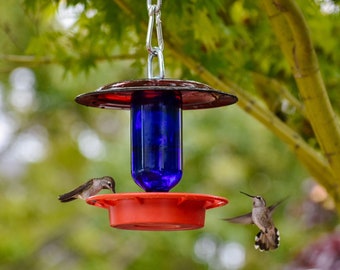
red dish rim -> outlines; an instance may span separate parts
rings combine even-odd
[[[148,193],[129,193],[107,194],[92,196],[86,200],[87,203],[101,208],[105,208],[109,210],[110,225],[115,228],[133,230],[168,231],[197,229],[204,226],[205,216],[205,210],[213,208],[220,207],[227,204],[228,200],[222,197],[204,194],[186,193],[174,193],[150,192]]]

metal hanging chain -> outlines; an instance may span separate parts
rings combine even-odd
[[[149,79],[154,78],[160,78],[164,78],[165,75],[164,60],[163,54],[164,46],[161,19],[161,12],[162,0],[157,0],[157,4],[152,4],[152,0],[147,0],[147,7],[149,18],[147,34],[146,41],[146,46],[148,53],[148,61],[147,74]],[[159,73],[159,77],[153,77],[153,61],[154,57],[158,57]],[[157,46],[152,46],[152,36],[154,28],[154,24],[156,24]]]

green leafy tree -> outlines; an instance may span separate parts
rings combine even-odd
[[[0,214],[1,224],[0,264],[6,269],[67,269],[140,269],[156,267],[163,269],[228,269],[221,258],[228,246],[224,241],[237,241],[248,247],[257,230],[213,221],[227,215],[237,215],[250,210],[251,202],[237,192],[243,190],[264,195],[270,203],[289,194],[293,198],[275,215],[281,231],[286,231],[282,246],[276,251],[278,255],[266,255],[259,261],[257,252],[247,248],[245,269],[262,269],[264,264],[280,269],[309,243],[326,231],[333,231],[340,208],[340,135],[338,115],[340,99],[337,89],[340,79],[339,62],[339,1],[278,0],[272,1],[227,0],[221,1],[163,1],[162,12],[166,77],[196,80],[239,97],[237,105],[213,110],[184,113],[184,178],[176,190],[186,192],[208,192],[230,198],[230,211],[217,209],[208,218],[205,231],[166,233],[113,232],[108,228],[106,215],[97,216],[98,210],[81,204],[62,205],[56,200],[57,195],[80,184],[90,177],[112,174],[117,181],[117,192],[127,192],[137,188],[129,176],[129,114],[124,111],[103,111],[81,107],[73,102],[75,95],[91,91],[106,83],[145,77],[146,57],[145,41],[148,22],[148,15],[145,1],[122,0],[66,1],[19,0],[0,2],[0,80],[0,115],[2,134],[0,138],[0,186],[4,202]],[[307,180],[310,176],[317,184]]]

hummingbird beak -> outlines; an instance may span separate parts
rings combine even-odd
[[[109,189],[114,193],[116,193],[115,186],[115,182],[112,178],[111,185],[111,187]]]
[[[110,186],[106,185],[103,187],[103,189],[107,189],[113,191],[111,192],[115,193],[115,187],[114,186]]]
[[[253,196],[241,191],[239,192],[247,196],[253,198],[257,196]]]
[[[111,190],[114,194],[115,192],[115,184],[114,180],[110,180],[109,182],[104,182],[102,188],[105,189]]]

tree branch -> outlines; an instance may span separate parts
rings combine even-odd
[[[43,64],[60,64],[60,61],[56,58],[45,56],[23,55],[6,55],[0,54],[0,60],[6,61],[14,63],[21,64],[29,66],[37,66]],[[95,62],[99,62],[113,60],[134,60],[141,57],[141,56],[134,54],[119,54],[117,55],[113,55],[105,57],[97,57]]]
[[[295,1],[289,0],[263,0],[264,6],[278,40],[283,53],[290,65],[300,93],[301,98],[304,104],[307,116],[312,126],[322,150],[331,168],[333,178],[330,189],[328,190],[335,200],[337,204],[338,211],[340,212],[340,129],[338,120],[335,113],[332,108],[322,76],[320,72],[317,57],[313,47],[308,28],[302,13]]]

